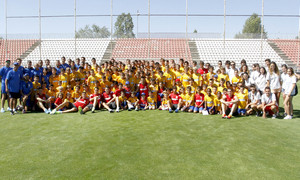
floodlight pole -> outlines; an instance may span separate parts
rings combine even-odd
[[[261,24],[261,48],[260,52],[261,50],[260,55],[260,59],[262,62],[263,54],[262,56],[263,52],[263,40],[264,26],[264,0],[262,0],[262,9]]]
[[[226,54],[225,49],[226,51],[226,43],[225,39],[226,35],[225,37],[226,33],[226,0],[224,0],[224,25],[223,29],[224,27],[223,32],[223,61],[225,61],[226,57],[225,59]]]
[[[39,47],[39,60],[43,60],[42,59],[41,56],[42,58],[41,46],[41,42],[42,44],[41,39],[41,0],[39,0],[39,42],[40,40]]]
[[[299,60],[300,56],[299,58],[300,54],[300,6],[299,8],[299,15],[298,20],[299,18],[299,24],[298,37],[297,42],[298,40],[298,51],[297,66],[297,72],[299,68],[299,62],[300,64]]]
[[[7,0],[5,0],[5,61],[8,59],[6,59],[8,56],[8,50],[7,35],[7,25],[8,27],[7,22]]]
[[[76,60],[77,54],[77,42],[76,31],[77,25],[76,27],[77,23],[76,21],[77,19],[76,10],[77,12],[76,7],[76,0],[74,0],[74,62]]]
[[[150,57],[150,0],[148,0],[148,61]]]
[[[138,38],[138,18],[140,14],[139,15],[139,10],[137,10],[137,27],[136,38]]]
[[[189,52],[187,51],[188,45],[188,0],[186,0],[186,33],[185,35],[186,37],[185,50],[185,54],[186,58],[185,56],[186,60],[188,57],[187,53]]]
[[[111,11],[110,9],[111,13],[110,15],[111,27],[111,31],[110,34],[111,32],[110,41],[110,45],[111,53],[110,60],[112,58],[113,48],[112,49],[112,44],[113,30],[113,0],[110,1],[111,5]]]

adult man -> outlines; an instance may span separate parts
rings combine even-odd
[[[236,67],[236,65],[234,61],[232,61],[231,64],[231,69],[230,69],[228,74],[229,76],[230,82],[235,75],[235,73],[236,69],[238,72],[238,69]]]
[[[6,92],[9,94],[10,100],[11,115],[15,115],[13,114],[16,113],[16,109],[17,99],[19,99],[21,94],[20,95],[21,81],[21,71],[17,70],[19,69],[19,64],[16,62],[15,61],[13,70],[9,71],[6,77],[5,84]]]
[[[271,91],[270,87],[266,87],[265,89],[265,93],[262,95],[261,100],[262,104],[258,106],[258,109],[262,111],[263,111],[263,118],[266,118],[267,114],[272,115],[272,119],[274,119],[276,118],[276,114],[278,111],[278,105],[276,101],[276,97],[274,93],[271,93]]]
[[[7,111],[10,111],[10,102],[9,104],[10,100],[6,90],[5,81],[7,75],[10,70],[12,70],[11,66],[10,68],[10,63],[11,61],[10,60],[6,60],[6,65],[0,69],[0,79],[2,79],[1,82],[1,107],[2,107],[1,109],[1,113],[4,113],[5,112],[4,107],[5,101],[7,98],[8,102],[8,106]]]
[[[225,118],[230,119],[235,112],[236,114],[238,99],[234,94],[233,96],[233,92],[231,88],[228,88],[227,91],[227,93],[220,102],[222,103],[222,114],[223,112],[222,118]]]

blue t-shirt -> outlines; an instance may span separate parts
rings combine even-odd
[[[21,81],[21,89],[24,95],[25,94],[26,95],[30,93],[33,87],[33,86],[32,82],[28,81],[29,82]]]
[[[72,66],[68,65],[70,64],[65,63],[65,64],[60,65],[65,69]]]
[[[31,80],[33,77],[33,70],[35,70],[31,67],[32,68],[25,68],[24,70],[24,74],[28,73]]]
[[[49,83],[49,77],[46,73],[46,75],[42,75],[42,80],[43,78],[42,82],[46,83],[48,89]]]
[[[18,71],[20,71],[20,72],[23,77],[25,69],[23,66],[19,66]]]
[[[9,71],[6,77],[6,78],[8,81],[8,88],[9,92],[17,93],[20,92],[21,86],[21,80],[22,74],[21,76],[21,71],[16,70],[18,71],[10,70],[12,71]]]
[[[9,71],[13,69],[14,68],[8,67],[2,67],[0,70],[0,75],[2,78],[2,84],[5,84],[5,80],[7,75]]]
[[[42,81],[42,77],[43,71],[42,73],[41,69],[37,69],[39,70],[35,69],[31,72],[33,72],[33,76],[39,76],[39,83],[43,82]]]

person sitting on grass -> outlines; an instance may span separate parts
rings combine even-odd
[[[248,96],[249,95],[245,94],[244,90],[244,86],[241,86],[239,90],[239,94],[238,92],[237,95],[236,95],[238,99],[238,114],[243,116],[247,115],[246,112],[246,108],[248,100]]]
[[[251,114],[256,113],[257,118],[259,115],[259,110],[257,108],[259,104],[260,106],[261,102],[261,96],[259,92],[260,91],[257,91],[255,84],[251,84],[250,86],[250,90],[251,90],[248,94],[248,103],[246,107],[247,113],[247,114]]]
[[[212,91],[211,88],[207,88],[207,95],[204,97],[205,105],[204,111],[209,111],[207,112],[211,115],[215,114],[215,108],[214,101],[215,97],[216,96],[212,95]]]
[[[37,107],[41,109],[47,114],[48,114],[51,112],[50,105],[51,107],[50,98],[48,100],[45,93],[44,94],[42,87],[41,89],[41,87],[38,89],[38,93],[36,95],[36,103]]]
[[[262,95],[261,100],[262,104],[258,106],[258,109],[263,112],[263,118],[266,118],[267,114],[270,115],[272,115],[272,119],[274,119],[276,118],[276,114],[278,111],[278,106],[276,101],[276,97],[274,93],[271,93],[271,91],[270,87],[266,87],[265,89],[265,93]]]
[[[216,96],[214,100],[215,109],[215,113],[217,114],[221,114],[222,112],[221,104],[222,94],[220,91],[218,91]]]
[[[185,105],[183,109],[189,112],[193,112],[194,108],[194,95],[191,91],[192,87],[191,89],[191,86],[188,86],[187,88],[187,92],[185,96]]]
[[[198,113],[199,112],[201,114],[203,110],[204,100],[204,94],[201,93],[201,86],[198,86],[196,89],[195,100],[194,105],[195,103],[194,109],[194,113]]]
[[[124,89],[123,91],[122,89],[121,94],[118,98],[119,102],[119,107],[123,110],[127,110],[128,106],[127,105],[127,99],[126,94]]]
[[[230,87],[229,89],[228,87],[227,92],[226,94],[221,101],[222,105],[222,118],[225,118],[230,119],[233,115],[234,114],[236,113],[237,107],[238,99],[234,94],[233,96],[233,91]]]
[[[138,105],[140,110],[146,110],[146,108],[148,105],[147,101],[145,96],[147,95],[144,93],[141,94],[141,99],[139,101]]]
[[[147,109],[151,110],[155,110],[156,108],[156,99],[153,92],[151,91],[149,91],[149,95],[147,99],[148,104],[146,108]]]
[[[85,107],[81,112],[81,114],[85,114],[87,112],[91,110],[93,114],[95,111],[96,110],[100,110],[101,108],[101,95],[99,91],[99,89],[96,85],[96,87],[94,87],[94,93],[90,95],[89,99],[90,103],[90,104]]]
[[[83,108],[84,108],[89,104],[89,100],[86,94],[86,92],[82,92],[81,96],[75,103],[71,103],[67,101],[64,102],[58,106],[50,113],[51,115],[56,114],[66,113],[79,112],[77,111],[81,112]],[[57,111],[60,109],[62,109],[65,108],[65,110],[61,111]]]
[[[173,90],[171,94],[170,93],[171,102],[169,112],[172,113],[173,111],[174,109],[176,114],[177,113],[178,113],[181,106],[181,102],[182,100],[181,96],[177,93],[177,88],[175,85],[172,90]]]
[[[135,92],[131,92],[131,96],[129,97],[127,101],[128,107],[128,111],[130,111],[134,109],[137,111],[139,110],[138,107],[139,99],[135,96]]]
[[[159,106],[159,110],[170,110],[171,108],[171,101],[167,94],[165,93],[163,93],[163,96],[160,107]]]
[[[102,104],[104,108],[105,108],[111,113],[115,112],[112,110],[115,109],[116,109],[116,112],[119,112],[119,103],[118,99],[115,94],[111,92],[109,87],[107,85],[105,88],[105,92],[103,94],[103,100]]]

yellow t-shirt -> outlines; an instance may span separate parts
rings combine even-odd
[[[238,84],[236,83],[242,82],[242,78],[240,76],[236,77],[235,75],[232,79],[232,83],[234,84]]]
[[[88,80],[87,81],[88,84],[90,89],[93,90],[94,90],[95,85],[96,87],[97,77],[95,76],[89,76]]]
[[[207,107],[211,107],[215,104],[214,103],[215,96],[211,95],[211,96],[206,95],[204,98],[205,103],[206,101]]]
[[[153,98],[149,96],[148,95],[147,100],[148,104],[154,106],[156,102],[156,98],[154,96]]]
[[[185,87],[187,87],[189,84],[189,79],[192,77],[189,75],[184,73],[181,78],[182,85]]]
[[[238,108],[241,109],[245,109],[248,101],[248,95],[247,94],[237,93],[236,95],[239,101],[238,104]]]
[[[219,100],[216,96],[214,99],[214,103],[216,111],[221,111],[221,105],[220,98]]]
[[[194,94],[186,94],[185,96],[186,104],[189,104],[189,102],[192,107],[194,104]]]
[[[131,103],[135,103],[137,101],[137,97],[131,97],[131,95],[128,99],[129,102]]]

